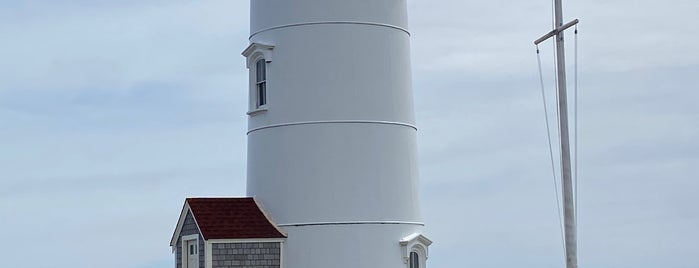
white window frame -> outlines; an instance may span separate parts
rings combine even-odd
[[[269,102],[269,70],[268,65],[272,60],[272,51],[275,46],[271,45],[258,43],[253,43],[241,53],[247,58],[246,65],[249,70],[249,109],[247,113],[248,115],[253,116],[261,113],[267,111]],[[265,79],[263,83],[265,84],[265,94],[264,98],[265,102],[263,105],[259,105],[260,101],[260,97],[258,92],[257,69],[257,62],[263,58],[265,61]]]
[[[419,268],[426,268],[426,261],[429,257],[429,253],[428,249],[432,242],[432,241],[423,235],[418,233],[415,233],[402,239],[399,243],[401,245],[404,261],[406,268],[410,268],[410,256],[412,252],[416,253],[418,257],[419,263]]]
[[[426,258],[427,260],[426,254],[426,250],[420,246],[416,246],[412,248],[412,249],[408,254],[407,267],[409,268],[413,268],[415,267],[411,267],[411,263],[410,258],[411,253],[415,253],[418,259],[418,265],[420,265],[416,268],[425,268],[426,266]]]
[[[421,255],[416,251],[411,251],[409,255],[409,268],[418,268],[423,267]],[[412,265],[414,261],[412,260],[414,255],[417,260],[417,267],[413,267]]]
[[[262,57],[258,57],[255,61],[255,66],[254,70],[255,76],[254,94],[255,96],[254,101],[254,105],[256,109],[261,109],[266,108],[267,104],[267,65],[266,60]],[[260,74],[260,69],[263,71]],[[260,67],[260,63],[262,63]]]

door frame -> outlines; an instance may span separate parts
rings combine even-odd
[[[196,241],[197,249],[197,255],[201,255],[199,253],[201,249],[199,246],[199,237],[198,233],[193,235],[189,235],[183,236],[181,238],[181,258],[182,268],[191,268],[189,267],[188,266],[188,250],[187,243],[190,241]],[[198,259],[199,263],[202,261]]]

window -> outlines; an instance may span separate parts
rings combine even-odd
[[[249,87],[248,91],[249,99],[249,106],[247,114],[251,116],[255,116],[264,113],[268,108],[267,83],[267,67],[272,61],[273,55],[272,51],[274,46],[269,44],[251,43],[241,54],[246,57],[246,66],[249,70]]]
[[[406,268],[426,268],[426,261],[429,257],[429,253],[428,248],[433,242],[423,235],[419,233],[414,233],[400,240],[402,255]]]
[[[419,262],[420,264],[419,255],[415,252],[410,252],[409,263],[409,268],[420,268]]]
[[[259,108],[262,106],[266,105],[267,101],[266,96],[266,60],[263,58],[256,60],[255,74],[256,72],[256,86],[255,90],[256,98],[256,107]]]

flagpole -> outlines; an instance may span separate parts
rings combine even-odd
[[[554,0],[554,17],[555,29],[533,42],[537,45],[551,37],[555,36],[557,77],[558,85],[557,85],[559,97],[558,105],[559,119],[559,127],[561,143],[561,162],[563,206],[564,228],[564,238],[566,262],[566,268],[578,268],[577,253],[577,232],[575,216],[575,208],[573,190],[571,160],[568,119],[565,61],[564,30],[578,23],[577,19],[563,25],[562,6],[562,0]]]
[[[572,171],[571,166],[569,132],[566,81],[565,62],[564,31],[559,31],[555,36],[556,49],[558,84],[559,101],[558,106],[560,117],[559,125],[561,137],[561,164],[562,180],[564,228],[565,240],[566,264],[566,268],[577,268],[577,234],[575,216],[575,209],[572,182]],[[555,0],[555,24],[557,28],[563,26],[562,11],[562,0]]]

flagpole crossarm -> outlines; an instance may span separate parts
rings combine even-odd
[[[580,20],[576,19],[563,25],[549,32],[543,36],[533,42],[535,43],[533,44],[537,45],[552,37],[565,30],[579,23],[579,21]]]

